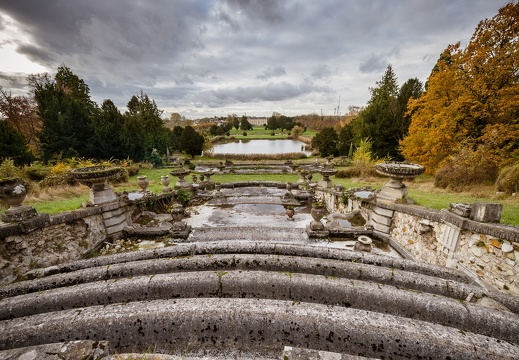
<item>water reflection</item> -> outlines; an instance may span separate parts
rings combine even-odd
[[[307,155],[311,155],[311,152],[302,150],[305,145],[303,142],[297,140],[285,139],[276,139],[274,140],[261,139],[257,140],[248,140],[225,143],[226,144],[215,144],[213,148],[213,154],[278,154],[298,152],[303,152]]]

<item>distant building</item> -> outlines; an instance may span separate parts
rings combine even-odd
[[[267,118],[257,118],[249,117],[248,119],[249,123],[253,125],[254,126],[259,126],[266,125],[267,123]]]

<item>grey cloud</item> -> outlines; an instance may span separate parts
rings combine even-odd
[[[325,79],[330,77],[331,75],[331,71],[328,65],[323,64],[319,64],[321,65],[318,65],[312,70],[311,75],[313,78],[320,79]]]
[[[317,86],[309,82],[304,82],[298,85],[293,84],[286,82],[281,82],[279,83],[270,83],[263,86],[255,86],[231,88],[224,88],[212,91],[208,94],[219,100],[218,103],[224,103],[228,101],[245,103],[243,102],[269,101],[281,101],[297,97],[301,95],[317,92],[330,92],[330,88],[327,87]]]
[[[266,80],[270,79],[271,78],[286,75],[286,69],[282,66],[272,66],[274,67],[269,67],[265,69],[262,73],[256,76],[257,79]]]
[[[24,94],[26,90],[27,86],[26,74],[18,73],[10,73],[0,72],[0,86],[4,88],[4,90],[13,92],[12,93],[16,96]]]
[[[284,6],[288,2],[280,0],[223,0],[222,3],[226,3],[230,8],[245,13],[249,19],[255,20],[259,19],[268,23],[277,23],[283,21],[285,17],[285,10]]]
[[[372,54],[359,66],[359,70],[363,73],[371,73],[383,71],[387,66],[388,63],[386,58],[383,56],[378,55],[374,54]]]
[[[33,45],[27,44],[22,44],[17,47],[17,52],[25,55],[31,60],[37,63],[43,63],[54,62],[55,58],[52,52],[50,52],[44,49]]]
[[[141,0],[0,0],[0,27],[8,28],[10,24],[1,15],[9,15],[23,30],[24,36],[7,38],[4,43],[17,44],[19,52],[54,73],[59,65],[64,64],[89,84],[93,99],[97,102],[109,97],[121,108],[141,89],[157,99],[157,104],[172,109],[193,108],[196,103],[200,113],[221,111],[234,106],[248,106],[247,114],[266,110],[264,102],[274,102],[282,109],[297,106],[298,112],[310,112],[323,106],[325,94],[338,93],[352,105],[362,105],[369,99],[369,90],[390,61],[399,79],[415,77],[425,81],[441,52],[447,45],[471,36],[477,23],[486,17],[491,17],[509,0],[442,0],[430,1],[400,0],[396,2],[373,0],[366,2],[355,0],[330,1],[282,0],[156,0],[152,2]],[[4,73],[1,81],[21,90],[27,89],[21,81],[8,80]],[[326,83],[327,87],[320,87],[311,82]]]

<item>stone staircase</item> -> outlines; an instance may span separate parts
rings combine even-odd
[[[46,344],[65,344],[76,341],[93,341],[107,345],[95,356],[105,359],[123,358],[123,354],[145,354],[149,351],[163,359],[223,358],[270,359],[454,358],[459,359],[517,359],[519,354],[519,298],[491,292],[473,283],[462,272],[406,260],[338,249],[306,245],[283,240],[297,238],[297,230],[274,234],[277,240],[269,240],[253,229],[237,235],[253,239],[236,241],[225,230],[219,235],[220,241],[204,240],[204,230],[193,236],[200,241],[151,250],[124,253],[63,264],[33,273],[34,279],[11,284],[0,289],[0,359],[10,359],[13,352],[24,354]]]

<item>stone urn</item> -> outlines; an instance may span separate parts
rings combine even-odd
[[[170,171],[170,175],[171,175],[178,178],[178,180],[175,186],[175,188],[186,189],[190,188],[190,184],[183,178],[191,173],[192,172],[188,169],[182,168],[178,169],[177,169]]]
[[[9,205],[9,209],[2,214],[2,220],[5,222],[13,222],[24,221],[36,216],[36,210],[31,207],[22,205],[27,193],[27,189],[23,181],[19,178],[6,178],[4,179],[0,179],[0,199],[8,205]]]
[[[0,179],[0,199],[12,208],[19,207],[22,203],[26,197],[27,191],[26,187],[21,179],[17,178],[8,178],[6,179]]]
[[[390,181],[386,183],[380,192],[377,196],[377,199],[394,203],[413,203],[408,197],[407,187],[401,182],[405,179],[412,179],[421,174],[425,171],[425,168],[421,165],[404,162],[383,162],[374,166],[376,170],[379,174],[390,177]]]
[[[78,168],[71,171],[72,176],[79,182],[90,187],[90,202],[95,205],[107,203],[117,200],[117,197],[111,188],[111,187],[106,184],[107,181],[115,177],[120,171],[120,167],[90,166],[91,167]]]
[[[329,178],[329,177],[334,175],[338,172],[336,171],[338,170],[325,168],[319,171],[321,174],[323,178],[322,179],[319,183],[319,186],[326,188],[328,188],[332,187],[332,182]]]
[[[215,189],[214,196],[219,198],[220,197],[222,196],[221,189],[221,184],[219,183],[215,183]]]
[[[319,203],[314,203],[313,205],[312,203],[311,215],[313,219],[313,220],[310,225],[311,230],[316,231],[320,231],[325,230],[325,226],[324,225],[321,221],[325,214],[325,206]]]
[[[141,190],[141,192],[146,192],[147,188],[149,185],[149,181],[147,178],[147,176],[141,175],[142,176],[137,176],[137,183],[139,186]]]
[[[358,237],[357,241],[354,246],[354,249],[358,251],[371,252],[372,248],[372,240],[369,236],[362,235]]]
[[[163,186],[162,192],[171,192],[172,190],[172,188],[168,185],[170,184],[170,180],[168,175],[165,175],[161,176],[161,183]]]
[[[307,174],[305,170],[303,169],[302,168],[299,172],[300,178],[298,179],[298,183],[304,183],[306,182],[306,178]]]
[[[286,206],[286,210],[287,220],[292,221],[294,220],[293,215],[294,217],[295,211],[293,206]]]

